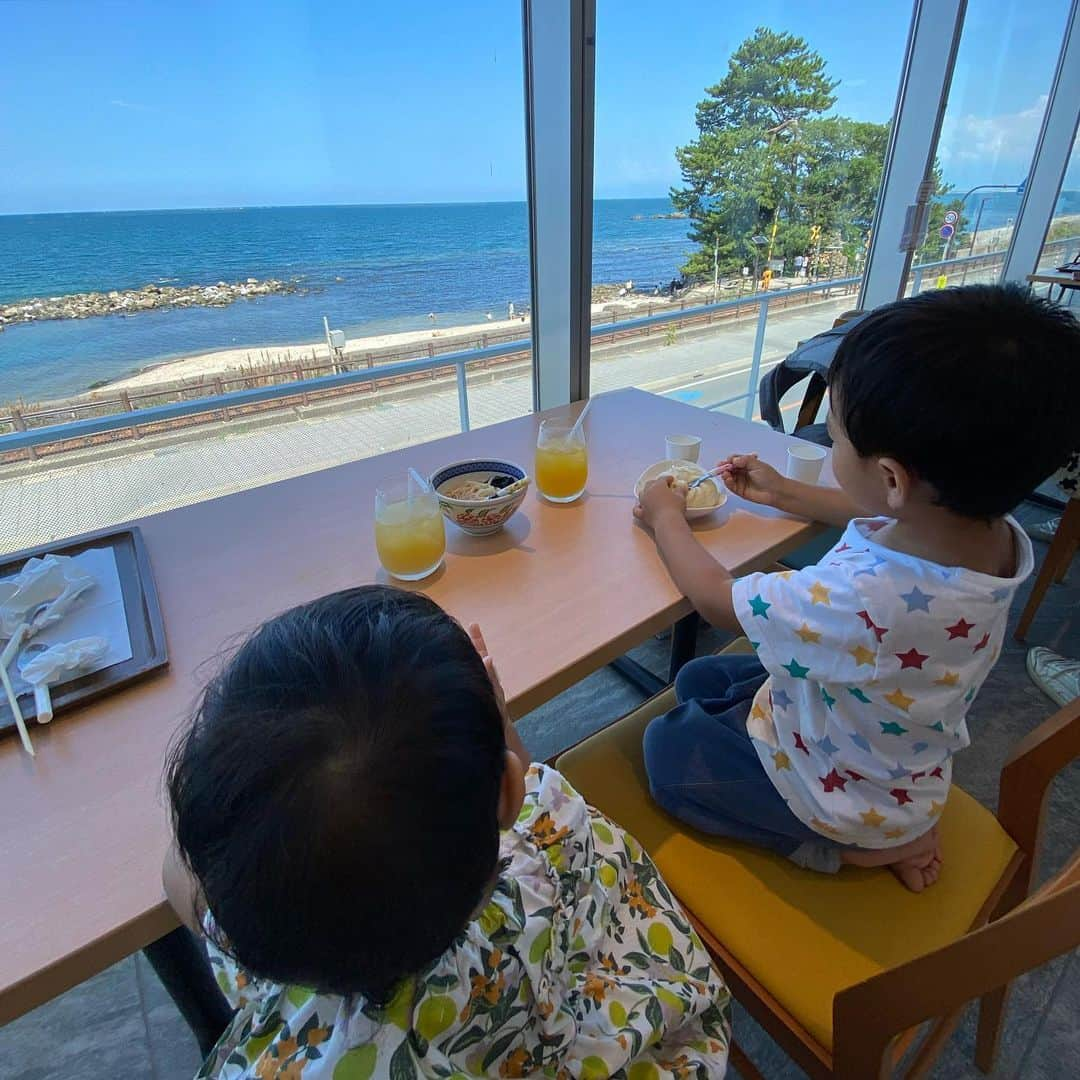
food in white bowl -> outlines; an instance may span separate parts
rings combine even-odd
[[[689,484],[709,471],[696,463],[680,460],[668,459],[652,465],[642,473],[635,486],[635,494],[639,501],[649,482],[671,476],[674,486],[686,494],[686,517],[691,520],[707,516],[726,502],[727,493],[720,479],[711,477],[690,491]]]
[[[444,516],[464,531],[475,536],[489,535],[501,529],[525,499],[530,478],[517,463],[496,459],[469,459],[448,465],[432,474],[429,481],[436,494]]]

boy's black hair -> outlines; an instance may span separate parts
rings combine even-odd
[[[1008,512],[1054,471],[1080,443],[1080,326],[1070,313],[1017,286],[975,285],[929,292],[877,308],[843,336],[828,376],[837,417],[859,456],[891,455],[935,490],[938,504],[966,517],[988,520]]]
[[[341,591],[283,613],[255,631],[207,688],[192,723],[169,753],[166,778],[176,842],[216,923],[218,943],[257,977],[385,1003],[403,977],[417,973],[441,955],[464,929],[497,871],[499,834],[497,811],[506,744],[500,712],[482,661],[464,630],[424,595],[375,586]]]

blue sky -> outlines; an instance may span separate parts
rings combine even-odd
[[[238,205],[521,199],[524,188],[520,7],[516,0],[425,0],[381,5],[354,0],[165,3],[68,0],[10,0],[2,6],[3,38],[0,67],[0,212]],[[901,0],[812,0],[744,5],[745,13],[716,2],[665,7],[642,0],[598,0],[595,193],[601,197],[662,195],[679,178],[672,150],[694,136],[693,112],[705,86],[722,78],[730,51],[760,23],[801,34],[828,59],[830,72],[841,80],[837,112],[862,119],[885,121],[892,111],[910,14]],[[940,150],[947,177],[958,187],[1021,180],[1036,137],[1068,0],[972,0]]]

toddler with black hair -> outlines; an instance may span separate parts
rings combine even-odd
[[[167,896],[182,920],[205,938],[217,979],[237,1013],[199,1077],[361,1080],[376,1077],[630,1077],[634,1080],[723,1076],[727,1060],[728,994],[702,945],[639,843],[585,803],[556,771],[530,761],[508,717],[494,668],[478,628],[467,632],[422,594],[372,586],[333,594],[273,618],[251,636],[207,688],[196,716],[170,753],[166,776],[175,840],[163,868]]]
[[[927,293],[878,308],[845,333],[829,373],[832,466],[839,488],[819,487],[786,478],[754,456],[734,455],[721,465],[728,489],[747,500],[844,528],[842,538],[818,564],[798,570],[733,577],[697,542],[683,515],[683,496],[660,481],[645,490],[635,516],[649,527],[676,584],[711,624],[745,632],[757,655],[704,657],[687,664],[675,682],[679,706],[647,728],[643,749],[653,797],[669,812],[702,830],[770,848],[809,868],[835,873],[843,863],[889,867],[908,888],[918,892],[937,880],[942,862],[937,822],[948,797],[954,755],[968,745],[967,711],[999,655],[1012,596],[1034,568],[1030,541],[1008,513],[1078,447],[1075,401],[1080,394],[1080,327],[1071,314],[1017,287],[976,286]]]

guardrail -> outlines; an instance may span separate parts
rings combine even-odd
[[[293,379],[282,383],[224,391],[225,384],[273,377],[281,372],[252,372],[229,378],[215,378],[212,383],[220,392],[202,397],[202,386],[173,385],[171,392],[200,394],[195,398],[135,409],[133,399],[161,396],[165,388],[151,388],[143,394],[122,391],[115,399],[97,399],[35,412],[34,419],[112,408],[124,410],[32,428],[18,411],[0,419],[17,429],[0,437],[0,455],[25,449],[34,457],[34,447],[92,437],[112,432],[150,427],[204,414],[219,413],[229,419],[234,410],[296,398],[307,403],[311,396],[324,396],[377,383],[454,369],[457,386],[460,426],[466,432],[470,426],[466,365],[526,355],[531,351],[531,339],[526,336],[479,348],[440,353],[435,343],[429,343],[429,356],[376,365],[369,354],[361,356],[371,367]],[[744,309],[757,308],[755,336],[746,392],[707,407],[713,411],[746,400],[745,418],[752,419],[770,307],[787,308],[820,292],[826,299],[835,289],[846,295],[861,283],[861,275],[814,282],[777,291],[757,292],[707,304],[685,306],[635,318],[593,322],[590,339],[595,343],[633,336],[646,336],[655,328],[674,325],[711,324],[716,318],[739,317]],[[913,291],[918,292],[925,274],[942,268],[987,269],[1004,258],[1005,252],[992,252],[920,265],[911,272]],[[1054,242],[1063,249],[1080,238],[1069,238]],[[296,371],[319,370],[298,365]]]

